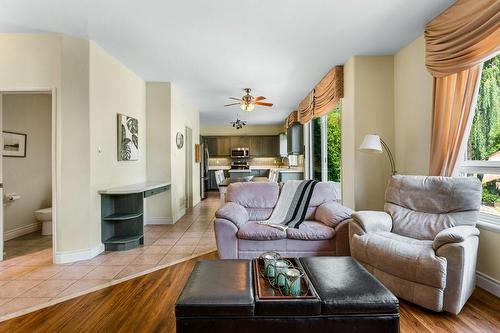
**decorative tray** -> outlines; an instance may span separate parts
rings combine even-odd
[[[257,298],[261,300],[282,300],[305,299],[319,299],[319,298],[312,284],[305,273],[301,279],[301,295],[297,296],[287,296],[282,293],[280,289],[274,288],[271,285],[267,277],[264,276],[264,259],[257,258],[253,260],[253,265],[254,285]],[[297,258],[286,258],[295,266],[302,268],[302,266]]]

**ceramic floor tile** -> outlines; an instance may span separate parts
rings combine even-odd
[[[193,246],[198,244],[200,240],[200,238],[198,237],[183,237],[177,241],[176,246],[179,245],[189,245]]]
[[[51,300],[51,298],[26,298],[22,297],[24,298],[15,298],[8,302],[7,302],[0,306],[0,316],[3,315],[14,312],[40,304],[47,302]]]
[[[111,281],[110,279],[99,279],[95,280],[89,279],[83,279],[77,281],[64,290],[64,291],[57,295],[57,298],[65,297],[79,293],[83,291],[88,290],[101,285],[104,285]]]
[[[55,297],[72,284],[78,280],[46,280],[37,285],[20,295],[20,297]]]
[[[115,280],[123,278],[132,275],[157,267],[157,265],[128,265],[114,278]]]
[[[8,282],[1,286],[0,291],[0,298],[4,298],[15,297],[19,296],[23,293],[41,283],[43,280],[14,280]]]
[[[163,257],[161,261],[158,263],[161,265],[166,265],[183,259],[190,258],[190,256],[189,255],[181,254],[167,254],[167,255]]]
[[[98,256],[88,260],[83,260],[75,262],[72,266],[96,266],[101,264],[108,258],[104,255],[100,255]]]
[[[195,248],[195,246],[183,246],[179,245],[178,247],[177,245],[173,247],[172,248],[168,253],[169,254],[178,254],[191,255],[193,252]]]
[[[199,238],[203,236],[204,232],[190,232],[188,231],[184,233],[183,237],[197,237]]]
[[[14,298],[0,298],[0,306],[12,300]]]
[[[126,266],[97,266],[96,268],[83,277],[83,279],[95,279],[93,280],[102,279],[112,279]]]
[[[75,279],[80,279],[82,278],[95,268],[95,266],[68,266],[63,270],[50,278],[56,280]]]
[[[19,278],[35,269],[35,267],[29,266],[10,266],[1,271],[0,272],[0,280],[8,280],[19,279]]]
[[[130,264],[133,265],[155,265],[166,255],[163,253],[160,254],[141,254],[134,259]]]
[[[182,237],[184,233],[182,232],[167,232],[163,234],[161,238],[167,238],[178,239]]]
[[[65,269],[68,266],[51,265],[49,266],[44,266],[35,268],[35,269],[23,276],[23,279],[30,280],[32,279],[37,280],[49,279],[51,277]]]
[[[122,255],[124,256],[120,256],[108,257],[103,261],[101,265],[114,265],[121,266],[126,265],[132,261],[138,256],[136,255]]]
[[[177,241],[177,239],[175,238],[158,238],[153,245],[169,245],[173,246]]]
[[[149,246],[145,249],[144,254],[165,254],[173,247],[169,245],[151,245],[153,246]]]

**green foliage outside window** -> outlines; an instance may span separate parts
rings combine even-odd
[[[340,182],[341,176],[341,106],[339,102],[334,110],[328,114],[327,119],[327,155],[328,177],[328,181],[333,181]]]

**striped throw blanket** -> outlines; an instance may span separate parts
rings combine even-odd
[[[294,180],[288,181],[283,185],[280,196],[271,216],[268,220],[257,222],[260,224],[266,225],[280,229],[285,230],[290,227],[293,228],[299,228],[300,224],[304,221],[311,197],[315,187],[318,182],[314,180],[307,180],[301,181]]]

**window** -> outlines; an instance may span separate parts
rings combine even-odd
[[[310,141],[309,140],[310,164],[310,178],[320,181],[331,181],[340,182],[341,150],[341,106],[340,102],[333,111],[319,118],[314,118],[309,124],[308,128]]]
[[[464,159],[460,166],[460,170],[463,175],[474,176],[481,180],[483,189],[481,215],[480,220],[491,223],[500,224],[500,54],[484,63],[483,66],[474,117],[472,123],[469,139],[465,148]]]

